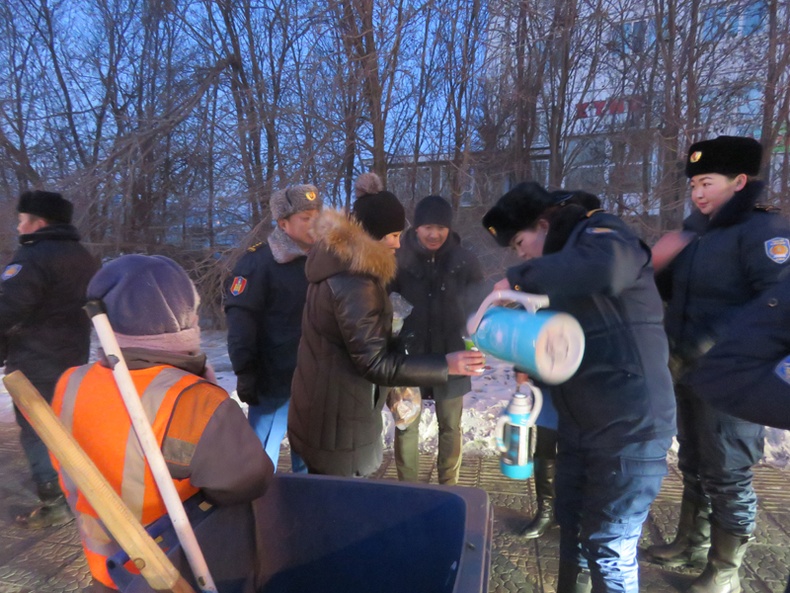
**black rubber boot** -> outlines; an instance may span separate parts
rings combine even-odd
[[[70,509],[63,493],[57,481],[45,482],[37,485],[37,489],[42,505],[28,513],[16,517],[17,524],[28,529],[39,529],[64,525],[74,520],[74,516]]]
[[[750,536],[741,536],[732,534],[712,525],[711,544],[707,564],[701,575],[695,579],[689,589],[687,593],[740,593],[742,590],[738,573],[748,546],[752,539]]]
[[[710,545],[711,524],[709,519],[710,513],[710,507],[700,505],[689,499],[684,497],[681,503],[680,517],[677,533],[673,541],[667,544],[659,544],[648,547],[645,554],[645,560],[668,567],[675,567],[684,566],[700,568],[705,566]]]
[[[581,568],[573,563],[561,559],[559,565],[558,581],[556,591],[556,593],[590,593],[592,589],[592,585],[589,571]]]
[[[554,459],[534,458],[534,480],[538,509],[537,514],[521,534],[525,539],[533,539],[541,537],[550,527],[556,525],[554,517],[554,503],[555,493],[554,488],[556,464]]]

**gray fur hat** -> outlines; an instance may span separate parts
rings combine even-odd
[[[270,203],[270,207],[272,219],[276,221],[287,218],[296,213],[308,210],[320,210],[322,207],[322,199],[317,189],[314,185],[306,184],[301,185],[293,185],[277,191],[271,196]]]

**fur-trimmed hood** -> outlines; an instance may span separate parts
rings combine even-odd
[[[308,280],[312,283],[317,283],[342,272],[371,275],[387,285],[394,277],[396,272],[396,259],[391,249],[365,232],[361,225],[341,211],[326,209],[315,219],[314,230],[317,242],[309,253],[305,270]]]

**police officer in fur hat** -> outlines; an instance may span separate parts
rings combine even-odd
[[[762,163],[762,147],[755,139],[744,137],[722,136],[690,145],[685,165],[695,211],[684,221],[682,231],[670,233],[657,242],[653,254],[663,268],[657,280],[667,302],[666,329],[670,342],[675,379],[694,368],[701,356],[713,347],[739,311],[778,281],[780,275],[790,264],[790,224],[777,212],[757,204],[764,187],[757,179]],[[649,547],[647,559],[669,566],[691,565],[705,568],[689,589],[694,593],[727,593],[740,590],[738,571],[755,526],[757,501],[752,482],[752,467],[763,455],[763,427],[714,409],[696,394],[693,387],[680,382],[674,386],[678,407],[678,466],[683,474],[684,488],[678,531],[672,542]]]
[[[306,259],[314,241],[312,225],[322,207],[322,199],[316,187],[309,184],[289,186],[274,193],[270,200],[271,219],[277,224],[264,243],[258,243],[249,248],[236,265],[225,290],[225,310],[228,327],[228,350],[237,380],[237,396],[249,406],[248,418],[277,469],[281,443],[286,433],[292,378],[301,331],[302,314],[308,285],[304,270]],[[292,472],[303,473],[307,471],[302,459],[291,449]]]
[[[560,529],[560,557],[557,593],[638,592],[637,546],[645,518],[667,471],[666,454],[675,430],[675,409],[670,375],[667,367],[668,347],[662,324],[662,305],[654,281],[649,250],[620,219],[601,210],[598,198],[581,191],[549,192],[534,181],[517,185],[499,199],[483,218],[483,225],[501,246],[511,246],[525,262],[507,269],[507,277],[494,287],[549,295],[551,309],[572,314],[584,330],[586,342],[584,355],[577,373],[565,383],[551,387],[551,395],[558,414],[558,445],[555,484],[555,510]]]
[[[17,205],[20,246],[0,276],[0,340],[6,343],[7,351],[5,361],[7,371],[21,370],[47,401],[51,401],[56,381],[67,368],[88,362],[91,323],[81,309],[85,301],[85,290],[91,277],[98,268],[98,262],[80,242],[80,235],[72,224],[73,204],[58,193],[37,190],[22,193]],[[47,448],[19,410],[15,408],[16,419],[21,428],[20,439],[32,473],[33,480],[41,505],[33,511],[17,517],[17,522],[24,527],[33,529],[61,525],[73,519],[57,481],[57,474],[52,466]]]

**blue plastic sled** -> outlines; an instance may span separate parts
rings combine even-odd
[[[389,481],[286,474],[277,474],[265,496],[250,505],[201,509],[194,504],[188,505],[188,513],[211,573],[220,593],[473,593],[488,592],[492,531],[492,513],[486,491],[474,488],[405,484]],[[158,540],[182,575],[199,591],[167,517],[162,518],[147,529]],[[122,565],[129,558],[121,553],[108,560],[111,576],[123,593],[149,593],[153,591],[141,576],[128,573]]]

